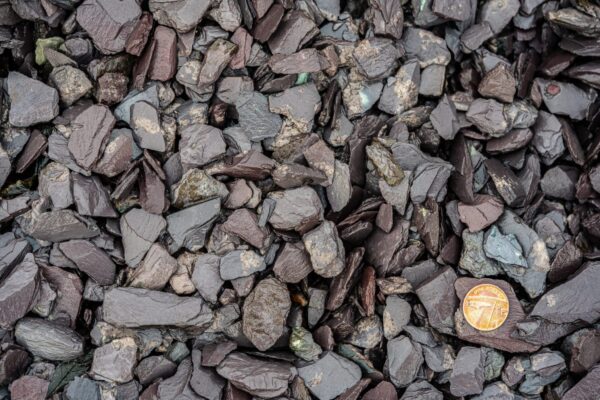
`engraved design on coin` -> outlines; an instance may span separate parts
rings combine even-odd
[[[491,284],[480,284],[470,289],[464,299],[462,309],[464,315],[467,322],[476,329],[482,331],[489,331],[497,329],[506,321],[509,311],[509,302],[507,297],[503,290],[496,286]]]

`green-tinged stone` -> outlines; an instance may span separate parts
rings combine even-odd
[[[484,236],[484,232],[470,233],[465,229],[462,234],[463,244],[461,258],[459,262],[459,267],[464,270],[468,271],[477,278],[481,278],[487,276],[493,276],[501,274],[502,270],[493,259],[488,258],[485,253],[483,248]]]
[[[64,43],[64,39],[60,37],[51,37],[47,38],[39,39],[36,42],[35,57],[35,61],[37,65],[42,65],[46,62],[46,58],[44,52],[44,48],[51,48],[55,50]]]
[[[304,72],[299,74],[295,83],[295,85],[300,85],[304,84],[309,81],[308,80],[310,75],[308,72]]]
[[[214,197],[218,197],[225,199],[229,193],[226,186],[221,182],[208,175],[203,171],[199,169],[192,169],[186,172],[178,183],[172,186],[173,205],[178,208],[183,208],[203,201]]]
[[[315,343],[311,334],[309,331],[301,327],[294,327],[289,341],[289,346],[296,356],[308,361],[316,360],[322,352],[321,347]]]
[[[5,198],[10,198],[18,196],[24,193],[30,191],[34,187],[35,179],[36,178],[32,177],[24,180],[18,180],[14,183],[7,186],[0,192],[0,197]]]
[[[484,373],[485,381],[491,381],[497,378],[501,375],[502,370],[505,363],[505,359],[503,355],[498,351],[494,349],[488,348],[482,348],[484,356]]]
[[[371,145],[366,147],[366,153],[368,158],[374,165],[379,175],[385,180],[388,185],[393,186],[398,185],[404,178],[404,173],[402,169],[394,160],[390,151],[382,144],[378,142],[373,142]]]
[[[522,248],[514,234],[510,234],[504,235],[494,224],[488,231],[485,236],[484,245],[484,250],[487,257],[494,259],[504,264],[515,265],[527,268],[528,266],[527,261],[523,255],[523,251]]]
[[[352,361],[358,365],[368,378],[378,381],[383,380],[384,377],[382,373],[376,369],[372,363],[367,357],[362,354],[358,348],[352,345],[348,344],[341,344],[337,346],[337,353],[342,356]]]

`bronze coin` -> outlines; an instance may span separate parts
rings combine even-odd
[[[489,331],[497,329],[506,321],[509,311],[509,302],[507,297],[503,290],[496,286],[491,284],[482,284],[472,287],[464,298],[462,309],[464,317],[469,324],[476,329],[482,331]]]

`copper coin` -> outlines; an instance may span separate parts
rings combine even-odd
[[[472,287],[464,298],[462,310],[466,321],[474,328],[481,331],[489,331],[497,329],[506,321],[509,311],[509,301],[504,291],[495,285],[489,284],[482,284]]]

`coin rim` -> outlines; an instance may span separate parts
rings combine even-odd
[[[490,283],[482,283],[472,287],[465,295],[462,301],[462,312],[466,322],[475,329],[479,331],[487,332],[495,330],[500,328],[506,321],[510,312],[510,302],[507,295],[505,291],[498,286]],[[469,319],[465,310],[466,303],[465,301],[471,293],[474,290],[482,286],[492,286],[496,288],[503,293],[506,298],[507,306],[507,311],[506,315],[499,325],[494,328],[490,329],[482,329],[477,327],[469,321]]]

